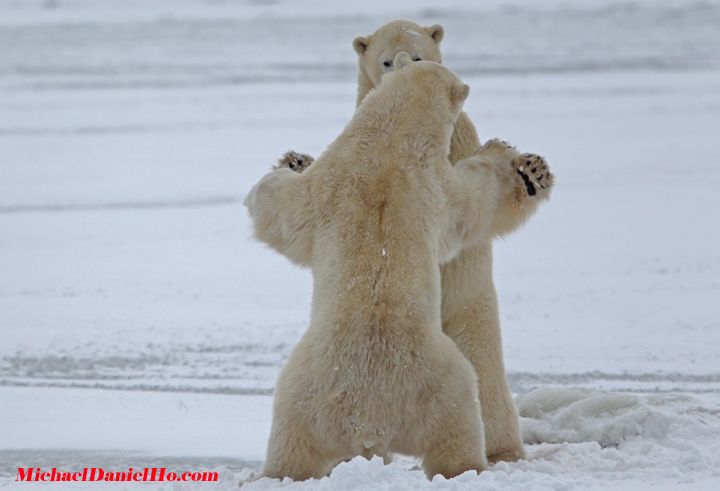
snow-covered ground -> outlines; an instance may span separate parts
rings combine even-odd
[[[509,376],[521,410],[529,461],[496,465],[483,474],[429,482],[408,458],[389,466],[360,459],[339,466],[328,479],[306,483],[254,482],[248,489],[283,487],[334,489],[720,489],[720,251],[720,1],[517,1],[505,2],[328,2],[185,0],[0,0],[0,488],[32,489],[14,482],[16,467],[153,466],[221,470],[221,488],[232,489],[261,465],[269,426],[272,389],[279,369],[308,322],[311,276],[252,240],[242,197],[288,147],[317,155],[339,132],[353,112],[355,55],[350,40],[398,16],[445,26],[444,59],[473,87],[466,108],[484,138],[499,136],[547,157],[559,180],[552,200],[521,232],[497,243],[495,267]]]

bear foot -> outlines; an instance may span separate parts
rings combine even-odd
[[[492,454],[487,456],[488,461],[490,465],[492,465],[502,461],[503,462],[515,462],[524,458],[525,458],[524,451],[520,451],[511,449],[510,450],[498,451]]]
[[[300,153],[293,151],[288,151],[283,156],[273,168],[273,169],[288,168],[296,172],[301,173],[313,163],[314,158],[309,155]]]
[[[540,196],[548,193],[554,182],[554,176],[550,173],[548,165],[544,158],[538,155],[526,153],[520,155],[513,161],[513,165],[517,173],[521,177],[525,187],[525,190],[528,196]]]

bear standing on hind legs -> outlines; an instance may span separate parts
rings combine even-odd
[[[472,363],[479,380],[479,391],[485,429],[487,455],[490,462],[516,460],[524,456],[517,412],[507,382],[503,360],[497,299],[492,274],[492,242],[494,238],[511,233],[518,228],[536,211],[539,204],[548,198],[555,180],[542,157],[531,154],[521,154],[501,141],[491,140],[481,146],[473,124],[465,112],[461,112],[455,124],[451,140],[449,159],[454,164],[472,155],[482,167],[485,188],[498,196],[498,201],[483,211],[491,217],[475,245],[462,251],[455,259],[442,266],[442,328],[455,342],[464,355]],[[394,59],[399,52],[409,53],[413,61],[426,60],[441,63],[440,43],[444,35],[444,29],[438,25],[423,27],[408,21],[394,21],[380,27],[373,35],[357,37],[352,44],[358,55],[358,85],[357,102],[358,106],[385,74],[395,70]],[[312,157],[289,152],[278,164],[301,170],[312,164]]]
[[[257,237],[295,262],[312,266],[314,290],[310,325],[288,359],[276,386],[271,434],[262,476],[300,480],[325,476],[338,462],[360,455],[386,455],[394,452],[422,457],[426,475],[452,477],[469,470],[483,471],[487,465],[476,375],[471,365],[441,328],[440,273],[438,265],[451,259],[463,248],[474,243],[492,223],[493,204],[504,199],[497,187],[489,187],[484,163],[473,157],[451,166],[447,158],[452,130],[469,90],[454,73],[434,62],[413,63],[403,52],[393,60],[400,70],[388,75],[362,103],[342,133],[314,163],[300,173],[281,166],[262,178],[245,199]]]

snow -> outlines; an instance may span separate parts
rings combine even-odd
[[[315,482],[286,483],[264,478],[243,488],[250,489],[345,489],[349,490],[478,489],[576,489],[597,486],[615,489],[634,489],[674,482],[668,489],[714,489],[720,482],[720,442],[719,411],[707,411],[698,400],[688,396],[644,396],[604,393],[573,389],[537,389],[518,398],[525,440],[531,443],[527,460],[513,464],[499,463],[479,475],[473,470],[449,481],[437,475],[430,483],[420,470],[410,466],[412,462],[398,462],[385,467],[379,457],[370,462],[361,458],[339,465],[329,477]]]
[[[270,424],[271,398],[266,396],[210,394],[200,394],[176,391],[162,392],[134,390],[93,390],[70,388],[43,388],[1,387],[0,391],[3,401],[3,420],[7,425],[3,434],[5,445],[19,449],[43,449],[47,451],[81,452],[95,447],[105,449],[121,449],[163,456],[204,457],[231,457],[239,461],[256,463],[262,460]],[[5,461],[0,469],[3,473],[12,471],[10,463]],[[254,423],[250,425],[235,425],[238,419]]]
[[[281,366],[308,322],[311,276],[251,239],[250,225],[241,201],[248,190],[288,148],[317,155],[339,132],[352,113],[355,97],[355,57],[350,41],[397,16],[445,26],[444,59],[472,88],[466,107],[482,138],[498,137],[545,156],[559,179],[552,199],[523,230],[495,245],[495,269],[509,378],[519,405],[529,460],[495,466],[480,475],[427,481],[414,460],[404,457],[389,466],[357,459],[341,465],[326,479],[305,483],[260,480],[247,488],[391,489],[720,489],[720,320],[716,307],[720,283],[720,235],[714,210],[720,209],[720,151],[716,141],[720,118],[720,2],[519,0],[510,2],[365,2],[362,6],[317,0],[306,3],[144,0],[117,2],[89,0],[0,0],[0,295],[0,489],[34,489],[13,481],[18,464],[51,467],[157,465],[222,470],[218,489],[233,489],[260,466],[269,429],[273,384]]]
[[[437,476],[430,483],[412,459],[402,457],[387,467],[379,458],[369,462],[360,457],[338,466],[328,478],[301,483],[264,479],[244,484],[243,489],[409,489],[570,489],[591,486],[619,489],[674,483],[684,489],[712,489],[720,480],[720,411],[707,409],[702,400],[686,395],[605,393],[580,389],[554,389],[540,388],[518,397],[524,435],[528,444],[528,460],[513,464],[499,463],[480,475],[472,471],[449,481]],[[81,464],[92,466],[113,464],[117,470],[141,464],[176,466],[218,471],[222,479],[216,484],[201,484],[212,489],[235,489],[240,480],[250,479],[262,458],[270,421],[270,397],[260,396],[110,390],[100,391],[81,389],[35,389],[4,387],[0,391],[4,403],[3,420],[8,425],[4,441],[22,442],[23,449],[1,450],[0,474],[12,475],[15,465],[71,466]],[[189,484],[175,484],[173,489],[193,489]],[[16,489],[42,487],[21,483]],[[90,452],[91,447],[105,450]]]

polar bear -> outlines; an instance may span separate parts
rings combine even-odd
[[[460,112],[451,139],[449,159],[454,164],[472,155],[483,165],[484,186],[501,198],[486,209],[490,225],[486,226],[473,247],[465,249],[453,260],[442,266],[442,327],[472,364],[478,377],[488,459],[493,463],[501,460],[514,461],[524,456],[517,412],[507,383],[503,359],[497,299],[492,274],[492,242],[494,238],[508,234],[520,227],[537,209],[539,204],[548,199],[555,180],[543,158],[533,154],[519,154],[515,149],[494,139],[481,146],[475,128],[465,112]],[[384,25],[371,35],[354,38],[353,46],[358,56],[358,85],[357,102],[358,106],[385,74],[395,70],[394,57],[401,52],[408,52],[414,61],[425,60],[441,63],[440,43],[445,35],[441,25],[422,27],[412,22],[399,20]],[[289,152],[277,164],[300,171],[312,164],[312,157]]]
[[[469,89],[453,72],[430,60],[416,63],[404,52],[393,58],[395,68],[405,67],[388,75],[363,101],[342,133],[313,164],[298,173],[282,165],[258,181],[244,201],[252,218],[256,237],[297,263],[311,265],[314,279],[311,323],[282,370],[276,386],[271,433],[262,476],[300,480],[325,476],[337,462],[359,455],[387,455],[395,452],[422,457],[426,475],[455,476],[468,470],[483,471],[487,466],[477,380],[473,367],[441,328],[440,264],[451,260],[464,247],[471,246],[492,227],[494,204],[508,199],[486,175],[488,166],[481,158],[471,157],[451,166],[447,158],[453,128]],[[504,151],[505,145],[493,141],[493,151]]]

